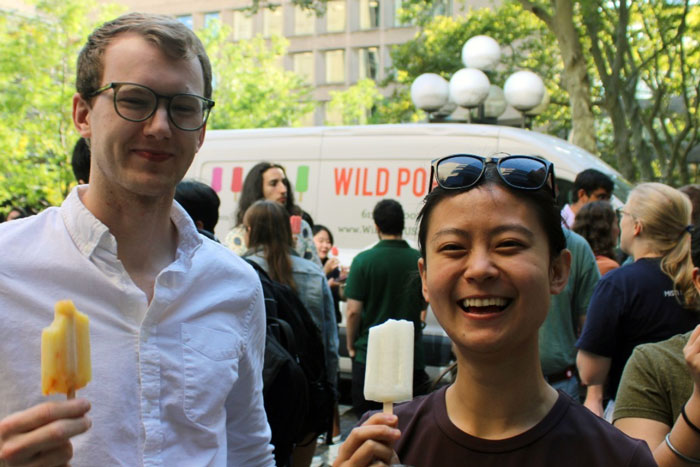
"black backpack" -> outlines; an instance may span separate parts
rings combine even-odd
[[[267,323],[263,375],[263,399],[271,431],[277,466],[287,465],[294,446],[310,433],[320,434],[326,432],[331,425],[335,397],[326,377],[325,355],[321,333],[308,311],[297,295],[289,286],[275,281],[255,262],[247,260],[258,274],[262,285],[265,302]]]

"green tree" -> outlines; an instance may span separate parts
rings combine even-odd
[[[46,1],[35,1],[36,14],[29,16],[0,11],[0,87],[0,166],[0,200],[24,205],[32,209],[40,209],[48,204],[60,203],[73,183],[68,155],[78,137],[71,122],[71,98],[74,92],[75,62],[78,52],[90,30],[105,18],[115,16],[117,8],[112,6],[98,8],[93,0],[76,0]]]
[[[281,65],[288,43],[286,39],[276,36],[267,40],[259,36],[252,39],[235,42],[228,40],[231,35],[231,29],[219,22],[214,23],[198,33],[204,44],[211,61],[214,74],[214,98],[217,104],[212,111],[208,128],[216,129],[233,128],[252,128],[290,126],[299,125],[302,118],[313,110],[315,104],[311,97],[312,88],[296,73],[284,70]]]
[[[373,80],[369,79],[362,79],[357,83],[344,91],[330,91],[331,100],[328,105],[330,110],[341,115],[343,125],[354,125],[367,124],[373,108],[378,102],[382,100],[382,96]]]
[[[579,92],[591,88],[607,121],[601,121],[599,127],[612,129],[609,135],[600,135],[605,145],[600,148],[603,155],[630,179],[661,180],[671,183],[687,183],[690,178],[687,167],[687,158],[692,147],[698,144],[698,114],[700,51],[698,44],[698,10],[696,1],[650,0],[608,2],[601,0],[518,0],[553,31],[575,25],[567,42],[559,41],[562,57],[581,49],[589,51],[589,74],[595,79],[588,81],[583,73],[570,75],[569,92]],[[639,98],[640,87],[648,94],[643,100]]]

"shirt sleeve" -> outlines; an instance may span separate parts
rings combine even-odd
[[[265,315],[264,302],[261,285],[258,283],[248,320],[250,324],[246,346],[239,361],[239,376],[226,400],[228,466],[274,466],[273,448],[270,444],[271,434],[265,413],[262,392],[262,375],[264,356],[265,334]]]
[[[580,349],[601,356],[611,358],[615,352],[615,346],[618,328],[625,304],[625,298],[620,290],[606,277],[597,284],[590,301],[582,334],[576,345]]]
[[[643,349],[638,347],[634,351],[627,363],[623,372],[616,399],[613,420],[624,418],[641,418],[653,420],[663,423],[670,427],[674,426],[671,402],[668,397],[668,392],[664,389],[658,374],[659,369],[653,358],[646,354]]]
[[[345,292],[346,298],[366,302],[366,287],[363,287],[364,279],[364,272],[363,263],[358,259],[362,258],[358,256],[353,261],[346,281]]]

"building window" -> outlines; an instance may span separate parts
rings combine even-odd
[[[341,83],[345,81],[345,50],[332,50],[325,52],[326,83]]]
[[[284,22],[283,9],[281,6],[272,10],[268,8],[264,9],[263,16],[263,36],[268,37],[275,35],[282,36],[284,32],[283,26]]]
[[[380,23],[380,9],[379,0],[360,0],[359,3],[359,29],[374,29],[379,27]]]
[[[295,73],[301,76],[304,80],[310,84],[314,84],[314,61],[313,52],[305,52],[293,54],[293,67]]]
[[[192,15],[184,15],[180,16],[177,16],[176,19],[187,27],[192,30],[193,28],[193,19]]]
[[[369,47],[360,49],[359,50],[358,58],[359,60],[359,71],[358,75],[359,79],[363,79],[368,78],[376,81],[379,76],[379,51],[378,47]]]
[[[204,26],[207,27],[211,25],[212,23],[220,20],[220,16],[219,12],[209,12],[204,14]]]
[[[337,32],[345,30],[346,20],[346,4],[345,0],[332,0],[327,3],[326,18],[326,32]]]
[[[239,10],[233,11],[233,39],[236,40],[250,39],[253,34],[253,18],[245,11]]]
[[[294,19],[294,35],[309,35],[314,33],[315,15],[313,11],[307,9],[303,9],[296,5],[294,9],[295,14]]]

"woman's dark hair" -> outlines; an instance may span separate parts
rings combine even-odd
[[[462,189],[446,190],[439,186],[435,187],[424,199],[424,204],[417,219],[419,223],[418,238],[421,256],[426,260],[426,244],[428,227],[432,212],[439,203],[446,199],[485,185],[497,185],[532,206],[541,225],[547,236],[550,255],[552,259],[558,256],[566,246],[566,240],[561,225],[561,216],[555,200],[551,193],[551,188],[546,184],[541,189],[532,191],[513,188],[506,184],[501,178],[497,171],[495,164],[489,163],[486,168],[483,178],[475,185]],[[472,207],[465,207],[465,209],[472,209]]]
[[[273,280],[286,284],[296,290],[296,286],[293,276],[290,252],[293,247],[293,243],[289,217],[284,207],[277,202],[265,200],[260,200],[253,203],[244,214],[244,223],[249,229],[248,249],[252,252],[256,250],[262,249],[268,266],[268,273]]]
[[[595,255],[601,255],[611,258],[615,258],[614,250],[618,239],[612,238],[612,231],[613,223],[617,223],[617,217],[611,204],[606,201],[596,201],[585,204],[576,215],[573,230],[587,240]]]
[[[315,224],[312,228],[312,235],[314,236],[318,233],[322,231],[324,231],[328,234],[330,241],[332,245],[334,244],[334,240],[333,236],[331,232],[328,228],[323,225],[319,224]]]
[[[244,180],[239,203],[236,215],[236,225],[241,225],[243,222],[243,218],[246,211],[253,203],[263,198],[263,173],[271,168],[280,168],[285,175],[285,184],[288,190],[287,193],[286,205],[287,215],[295,213],[295,207],[293,191],[290,183],[286,177],[286,171],[281,165],[270,162],[260,162],[251,168]]]

